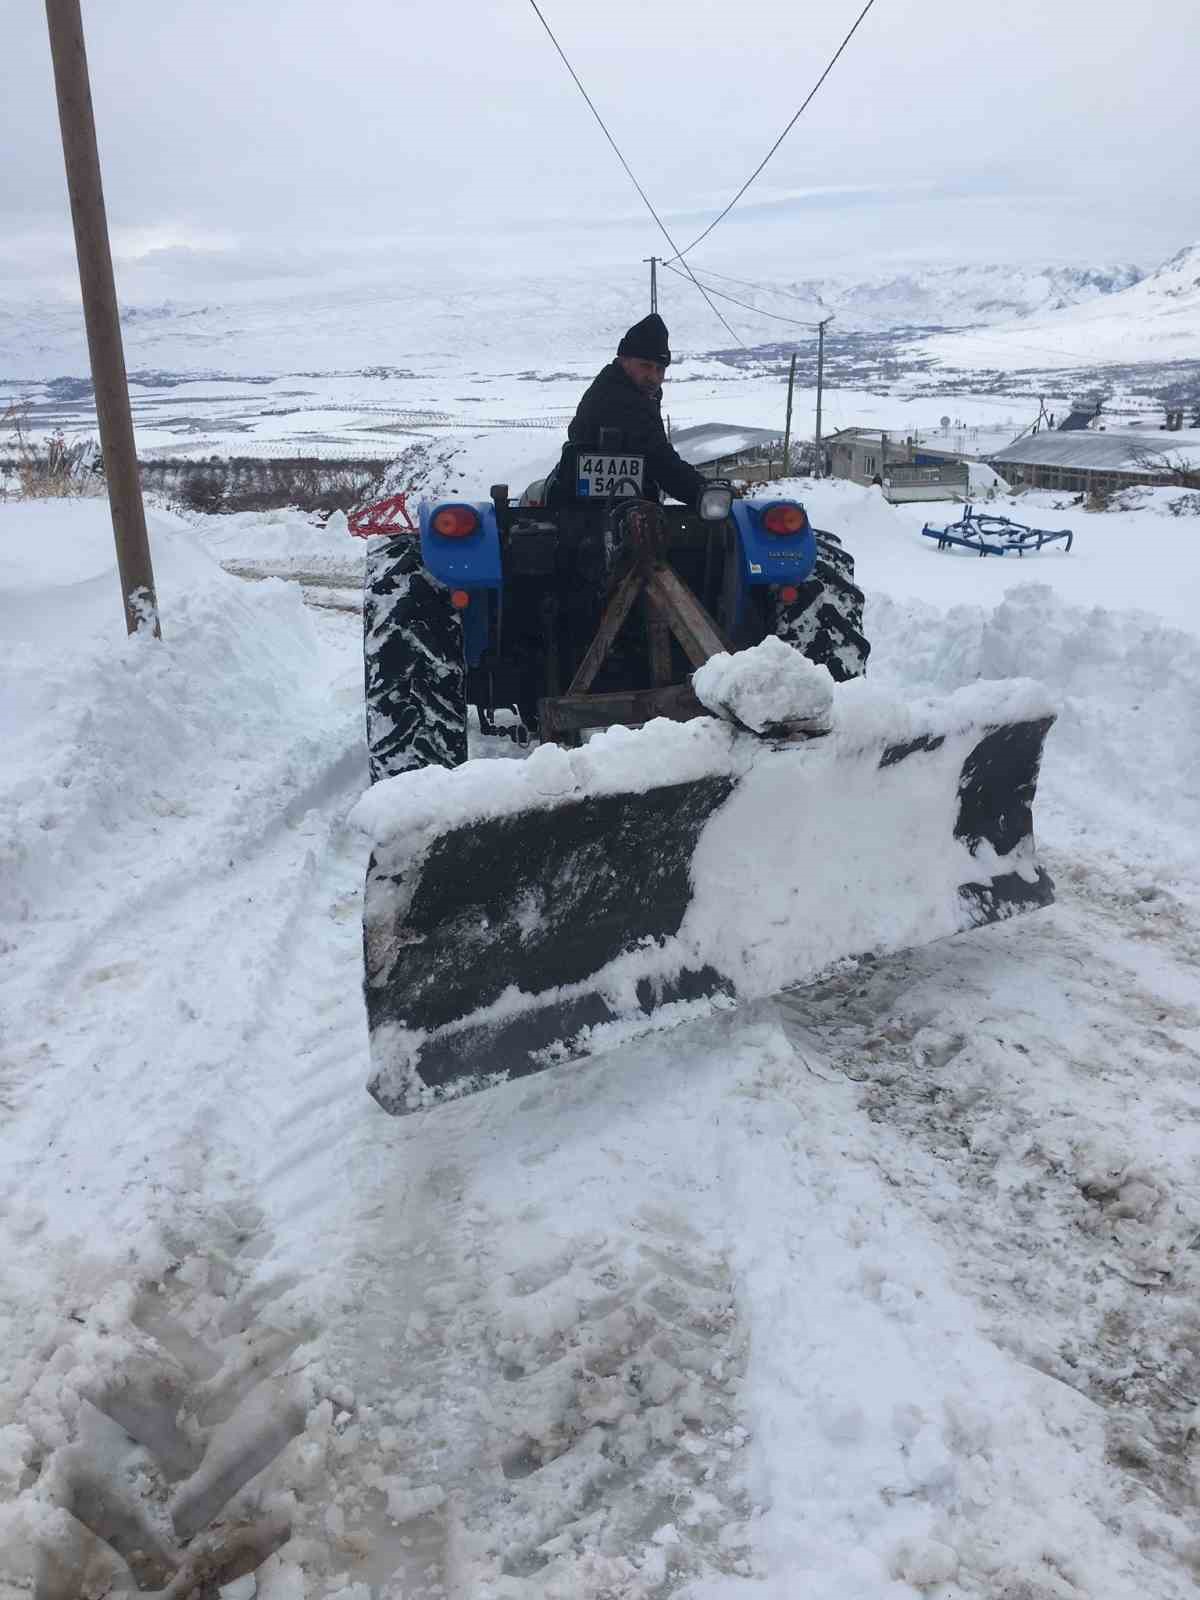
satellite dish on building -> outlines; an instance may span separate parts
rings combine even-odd
[[[940,419],[940,425],[943,431],[948,431],[951,421],[950,415],[943,415]]]

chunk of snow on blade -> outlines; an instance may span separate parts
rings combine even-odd
[[[717,715],[727,716],[758,733],[795,724],[826,725],[833,701],[833,684],[827,671],[808,660],[778,637],[770,636],[753,648],[732,655],[722,652],[711,657],[693,676],[693,689],[703,704]]]

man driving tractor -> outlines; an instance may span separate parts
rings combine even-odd
[[[658,499],[661,491],[693,508],[708,480],[679,456],[668,439],[661,416],[662,384],[671,358],[667,328],[659,314],[653,312],[631,327],[620,340],[616,358],[604,367],[583,394],[569,428],[563,459],[547,484],[547,503],[554,503],[572,470],[572,450],[604,448],[600,430],[611,430],[620,436],[615,449],[645,456],[645,480],[642,491],[646,498]]]

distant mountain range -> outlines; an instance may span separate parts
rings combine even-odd
[[[227,303],[130,306],[123,313],[127,366],[171,373],[247,375],[410,368],[430,375],[506,370],[533,378],[555,370],[584,375],[611,353],[622,330],[646,310],[643,278],[633,271],[571,269],[531,277],[490,260],[416,282],[398,272],[394,282],[238,298]],[[796,278],[768,260],[746,266],[750,280],[697,270],[736,336],[748,346],[788,340],[807,346],[813,335],[801,326],[831,311],[839,333],[909,332],[914,347],[949,370],[1077,367],[1084,363],[1188,360],[1200,354],[1200,246],[1195,244],[1149,274],[1131,265],[1078,266],[907,266],[876,275]],[[87,359],[80,311],[73,305],[0,304],[0,380],[86,375]],[[659,299],[678,354],[695,356],[731,345],[727,333],[690,283],[662,274]]]
[[[1095,267],[980,265],[911,268],[857,279],[828,278],[799,280],[782,285],[789,293],[835,313],[839,329],[873,331],[900,326],[951,327],[989,324],[1046,313],[1122,292],[1141,281],[1144,275],[1138,267],[1126,264]],[[765,309],[780,310],[778,298],[741,292],[743,297]],[[698,268],[700,280],[724,288],[716,277],[709,278]]]
[[[1022,369],[1059,370],[1145,363],[1195,365],[1194,392],[1200,395],[1200,242],[1184,248],[1157,269],[1112,292],[1080,298],[1065,308],[1047,308],[1029,317],[998,319],[983,333],[976,330],[931,338],[920,342],[920,351],[946,369],[1012,371]]]

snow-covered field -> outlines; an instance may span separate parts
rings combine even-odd
[[[1077,530],[1074,551],[1005,561],[938,553],[919,525],[936,507],[887,508],[872,490],[799,484],[816,522],[844,535],[868,593],[874,680],[922,696],[990,677],[1037,677],[1058,701],[1035,817],[1059,901],[1049,911],[843,971],[831,979],[422,1116],[392,1121],[367,1096],[359,921],[366,842],[347,820],[366,783],[357,620],[276,576],[249,583],[218,563],[345,583],[362,560],[358,543],[292,516],[151,520],[165,640],[125,639],[104,501],[0,505],[0,956],[0,1249],[0,1597],[72,1600],[128,1591],[286,1600],[643,1600],[671,1594],[698,1600],[1180,1600],[1196,1591],[1200,1470],[1200,525],[1151,492],[1139,508],[1095,517],[1028,495],[1016,515]]]
[[[615,260],[598,259],[595,229],[574,237],[559,229],[553,248],[538,250],[539,269],[528,272],[506,247],[430,260],[428,244],[419,241],[380,272],[321,287],[288,280],[286,293],[276,284],[197,301],[130,299],[129,283],[139,284],[136,260],[116,260],[129,368],[231,374],[343,372],[352,367],[423,367],[431,357],[454,356],[458,376],[474,361],[525,369],[551,352],[562,366],[604,357],[616,335],[645,310],[646,277],[636,239],[615,246]],[[1143,278],[1140,268],[1092,262],[1086,266],[896,263],[890,271],[816,278],[796,273],[808,253],[779,240],[749,269],[742,244],[694,264],[713,292],[734,295],[738,307],[723,306],[738,335],[750,344],[788,336],[779,316],[810,322],[814,314],[837,313],[839,327],[859,330],[970,326],[1115,300]],[[11,286],[0,287],[0,382],[88,371],[80,307],[72,283],[58,299],[17,299]],[[661,306],[681,351],[725,347],[731,339],[691,284],[681,277],[663,273],[659,286]],[[471,398],[468,381],[454,398]]]
[[[494,430],[505,473],[553,451],[585,382],[610,358],[624,329],[645,311],[642,266],[598,269],[583,248],[584,271],[566,250],[538,276],[521,275],[507,258],[458,264],[434,278],[399,262],[383,281],[213,303],[124,306],[123,331],[139,450],[144,459],[307,456],[385,459],[433,436],[456,450],[463,436]],[[676,356],[665,404],[675,423],[725,421],[783,429],[787,351],[799,350],[801,382],[812,379],[813,316],[837,313],[829,341],[824,427],[879,426],[972,452],[1007,443],[1047,409],[1061,415],[1095,389],[1111,418],[1127,409],[1157,428],[1168,393],[1183,404],[1195,382],[1200,310],[1200,246],[1192,244],[1143,277],[1135,268],[912,267],[859,280],[808,280],[788,272],[786,258],[708,287],[737,297],[723,329],[691,284],[668,274],[660,293]],[[96,435],[81,314],[73,294],[57,305],[0,300],[0,411],[28,402],[25,430],[36,441],[60,426],[69,439]],[[803,387],[796,397],[796,438],[809,436],[815,395]],[[937,433],[943,414],[954,426]]]

